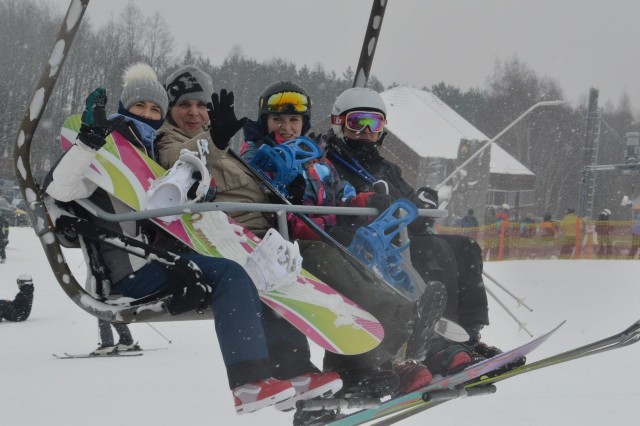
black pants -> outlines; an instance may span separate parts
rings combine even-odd
[[[281,380],[291,379],[302,374],[320,371],[310,360],[310,350],[307,338],[304,334],[284,319],[280,317],[270,308],[263,305],[262,313],[263,317],[263,325],[268,346],[269,360],[274,377]]]
[[[455,235],[434,234],[430,235],[412,236],[410,248],[413,266],[421,275],[425,281],[434,280],[441,281],[447,289],[447,305],[444,316],[467,328],[489,325],[487,296],[482,277],[483,262],[481,249],[475,240],[464,236]]]
[[[133,343],[133,339],[129,328],[126,324],[112,323],[99,319],[98,322],[101,344],[101,345],[106,346],[114,346],[114,340],[113,333],[111,329],[111,325],[115,329],[119,336],[119,343],[129,345]]]
[[[369,275],[374,273],[359,269],[351,265],[338,250],[322,242],[316,241],[298,241],[305,269],[360,306],[376,317],[384,327],[385,333],[384,341],[377,348],[362,355],[350,356],[337,355],[329,352],[325,352],[324,365],[325,370],[339,371],[357,368],[375,368],[389,360],[399,351],[407,340],[411,331],[411,324],[413,320],[415,307],[401,298],[391,296],[389,292],[376,288]]]

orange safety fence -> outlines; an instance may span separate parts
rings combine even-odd
[[[464,235],[475,239],[483,250],[484,261],[535,259],[638,259],[640,255],[640,235],[632,234],[633,221],[609,221],[604,223],[591,220],[580,220],[576,225],[576,229],[563,233],[555,221],[552,228],[548,224],[542,227],[540,223],[528,224],[506,222],[473,228],[447,227],[437,225],[436,233]],[[596,229],[602,230],[599,235]],[[549,235],[554,231],[556,235]]]

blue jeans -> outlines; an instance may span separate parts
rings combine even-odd
[[[235,262],[227,259],[211,257],[190,253],[181,257],[193,261],[201,270],[206,281],[213,289],[211,307],[214,313],[215,328],[226,369],[240,363],[268,360],[268,353],[266,339],[261,318],[262,312],[260,299],[253,282],[241,266]],[[157,262],[151,262],[141,269],[118,282],[114,287],[126,297],[139,298],[167,288],[168,282],[165,271]]]

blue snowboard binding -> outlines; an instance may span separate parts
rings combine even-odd
[[[374,221],[369,225],[359,228],[350,245],[348,250],[365,263],[369,267],[380,272],[386,281],[405,296],[413,300],[419,298],[424,288],[424,283],[412,267],[406,265],[401,253],[408,248],[408,243],[398,247],[392,243],[393,239],[418,216],[418,209],[414,204],[405,199],[398,199]],[[406,215],[399,217],[393,216],[401,210],[405,210]]]
[[[283,143],[274,147],[264,144],[259,148],[250,164],[278,190],[286,197],[288,194],[286,187],[300,174],[304,173],[304,164],[308,162],[322,157],[323,153],[319,146],[311,139],[303,136]]]

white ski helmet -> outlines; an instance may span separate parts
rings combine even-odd
[[[33,280],[31,276],[27,274],[22,274],[17,277],[17,284],[18,288],[22,287],[24,285],[33,285]]]
[[[369,88],[358,87],[348,89],[337,97],[333,105],[331,118],[333,131],[340,138],[344,137],[342,126],[338,117],[342,116],[352,110],[376,111],[382,113],[386,119],[387,112],[385,104],[379,93]]]

